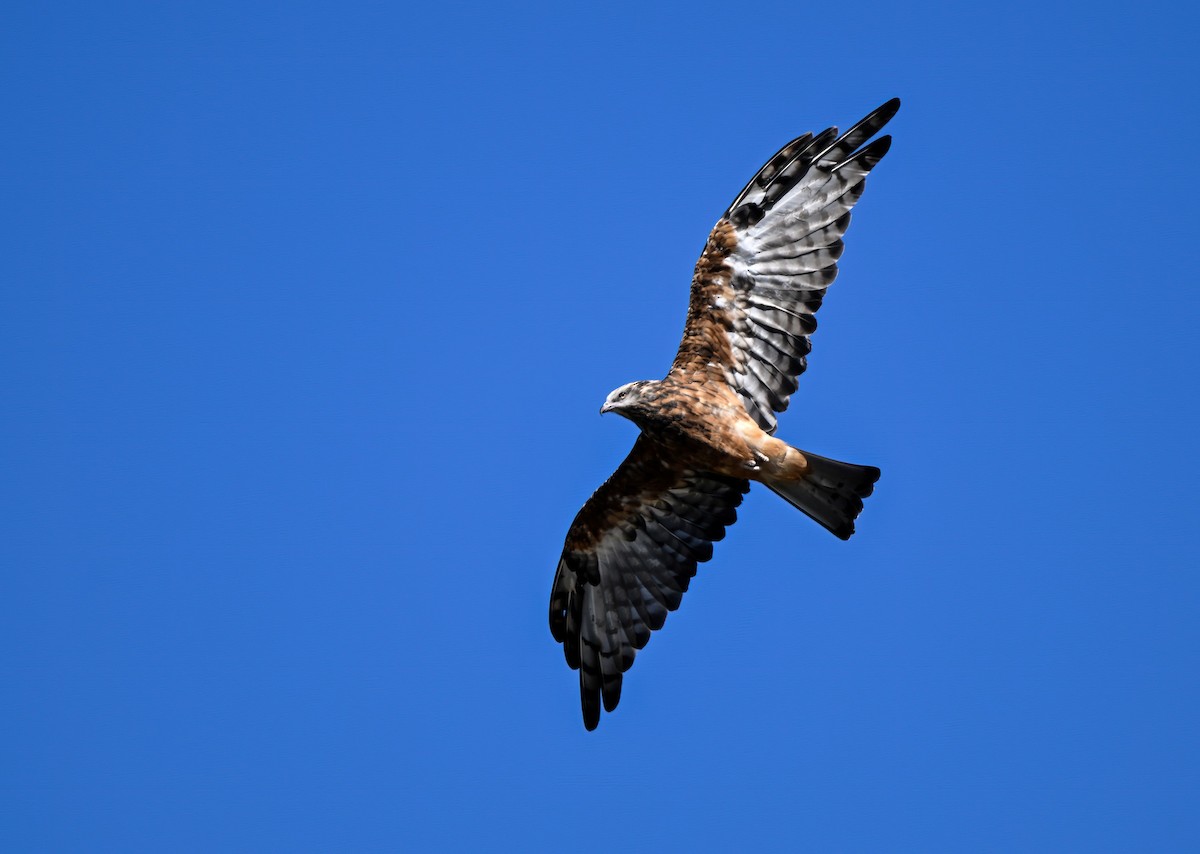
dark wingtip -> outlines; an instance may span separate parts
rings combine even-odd
[[[898,97],[893,97],[876,109],[875,114],[884,117],[883,121],[887,122],[897,113],[901,105],[901,99]]]
[[[585,690],[582,695],[582,705],[583,722],[586,730],[591,731],[595,730],[598,726],[600,718],[600,702],[599,691],[590,692]]]
[[[621,681],[619,678],[610,683],[605,685],[602,695],[602,702],[605,711],[611,713],[616,709],[619,703],[621,694]]]

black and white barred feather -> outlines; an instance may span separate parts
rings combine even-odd
[[[835,279],[852,208],[864,192],[866,176],[890,149],[891,137],[886,135],[868,142],[896,113],[901,102],[892,98],[841,135],[834,126],[817,135],[806,134],[787,144],[759,170],[724,214],[734,227],[737,243],[726,262],[732,271],[733,305],[725,307],[723,323],[733,349],[735,364],[728,366],[728,381],[738,392],[748,412],[765,432],[773,433],[777,425],[775,414],[786,410],[806,365],[818,311],[827,288]]]

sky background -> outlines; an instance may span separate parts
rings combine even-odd
[[[1193,851],[1200,847],[1200,562],[1197,558],[1197,391],[1197,12],[1181,4],[691,4],[687,6],[205,3],[7,4],[1,16],[0,443],[0,848],[9,851],[745,850],[880,851]],[[892,95],[903,98],[891,152],[871,176],[782,437],[824,455],[880,466],[884,475],[850,542],[841,543],[761,488],[752,490],[726,539],[628,675],[620,708],[589,735],[581,725],[576,682],[545,624],[550,581],[571,517],[630,448],[636,427],[596,411],[612,387],[665,372],[680,337],[692,265],[712,224],[757,166],[793,135],[852,122]]]

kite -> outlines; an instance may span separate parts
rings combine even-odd
[[[889,150],[891,136],[872,137],[896,114],[901,102],[892,98],[841,135],[835,127],[790,141],[758,171],[714,226],[695,268],[683,337],[672,366],[663,379],[628,383],[608,394],[600,413],[618,412],[642,430],[629,455],[580,510],[569,529],[553,583],[549,609],[550,630],[571,668],[578,670],[583,722],[588,731],[598,727],[601,706],[610,713],[619,705],[623,676],[652,634],[679,605],[699,564],[712,558],[713,542],[722,539],[752,481],[761,483],[841,539],[847,539],[880,473],[878,468],[841,462],[797,449],[774,436],[778,414],[786,410],[806,364],[817,309],[836,274],[852,209],[863,193],[866,176]]]

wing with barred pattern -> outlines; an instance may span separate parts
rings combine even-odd
[[[567,664],[578,671],[584,724],[590,731],[598,726],[601,704],[610,713],[619,702],[623,676],[654,631],[662,627],[668,613],[678,608],[699,563],[712,557],[712,543],[723,538],[726,527],[734,523],[737,508],[749,486],[748,481],[678,468],[649,440],[640,436],[627,458],[579,511],[568,533],[552,589],[549,613],[551,635],[563,645]]]
[[[892,98],[840,136],[836,128],[796,138],[769,160],[735,199],[712,232],[696,268],[684,334],[672,372],[724,381],[736,390],[747,410],[763,430],[773,433],[777,425],[775,414],[786,410],[811,348],[810,337],[816,327],[815,315],[830,284],[834,281],[852,208],[862,195],[867,175],[890,149],[890,135],[869,141],[896,113],[901,102]]]

